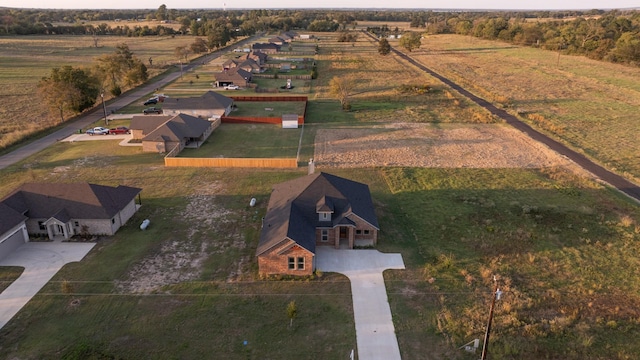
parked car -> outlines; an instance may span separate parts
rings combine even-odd
[[[232,85],[228,85],[224,86],[224,89],[227,90],[238,90],[240,86],[236,85],[230,84]]]
[[[105,135],[109,134],[109,129],[102,127],[95,127],[86,131],[86,134],[93,135]]]
[[[130,133],[130,129],[127,127],[124,126],[120,126],[115,128],[109,129],[109,134],[113,135],[120,134],[128,134]]]
[[[155,107],[151,107],[143,110],[143,112],[145,115],[150,114],[162,114],[163,110],[160,108]]]
[[[154,105],[158,103],[158,98],[151,98],[149,99],[142,104],[144,105]]]

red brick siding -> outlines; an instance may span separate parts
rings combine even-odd
[[[259,273],[262,275],[276,275],[274,274],[286,275],[303,276],[312,275],[314,270],[314,254],[307,250],[296,245],[285,251],[279,255],[282,249],[287,247],[291,242],[286,242],[282,245],[276,247],[267,253],[258,256]],[[304,270],[289,269],[289,257],[299,258],[300,257],[304,258]]]

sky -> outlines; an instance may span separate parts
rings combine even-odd
[[[389,9],[392,4],[394,9],[476,9],[488,9],[531,10],[535,9],[556,10],[578,9],[582,10],[597,9],[609,9],[640,8],[640,0],[541,0],[537,1],[497,0],[367,0],[332,0],[312,1],[290,0],[265,1],[247,0],[140,0],[133,1],[129,0],[88,1],[84,0],[0,0],[0,7],[48,9],[156,9],[163,4],[170,9],[221,9],[282,8],[286,9],[305,8],[330,8],[334,9],[353,8],[366,8]]]

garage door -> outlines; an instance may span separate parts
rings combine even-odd
[[[20,229],[0,243],[0,259],[4,258],[7,255],[11,253],[16,249],[25,243],[25,238],[24,240],[22,228]]]

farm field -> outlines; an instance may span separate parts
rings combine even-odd
[[[460,84],[481,97],[500,105],[514,114],[518,114],[533,126],[559,139],[619,173],[640,180],[640,145],[636,140],[636,135],[640,129],[636,110],[640,105],[640,68],[636,68],[592,60],[576,56],[560,56],[555,52],[453,35],[439,35],[426,37],[420,50],[412,52],[412,56],[426,66]]]
[[[361,37],[356,43],[340,43],[323,34],[318,64],[320,78],[314,80],[302,139],[301,160],[325,150],[332,160],[318,163],[316,169],[369,184],[380,224],[379,251],[401,253],[408,269],[387,271],[384,275],[402,359],[478,359],[458,347],[484,335],[495,274],[504,296],[496,305],[489,354],[497,359],[634,359],[640,348],[635,340],[640,333],[640,244],[640,208],[623,196],[566,165],[564,161],[516,135],[477,106],[393,56],[379,57],[374,44]],[[0,198],[25,181],[79,181],[142,187],[142,208],[116,236],[102,239],[83,262],[67,265],[0,333],[0,358],[118,358],[199,359],[214,354],[230,359],[304,358],[316,353],[318,359],[346,358],[356,342],[349,283],[345,277],[329,273],[312,279],[263,281],[258,278],[255,250],[272,185],[307,174],[306,169],[280,170],[164,168],[162,155],[119,146],[116,141],[59,143],[22,162],[0,171]],[[385,164],[382,157],[373,153],[373,162],[350,167],[340,153],[381,149],[402,155],[422,149],[426,144],[453,147],[441,159],[451,158],[452,166],[412,163]],[[294,137],[277,144],[283,131],[275,126],[266,133],[250,126],[227,128],[233,144],[212,146],[235,147],[233,154],[270,146],[251,137],[272,138],[273,152],[287,151]],[[356,77],[351,112],[343,112],[327,87],[332,76]],[[201,81],[191,74],[162,90],[170,95]],[[399,92],[400,85],[429,84],[432,90],[425,94]],[[290,328],[285,306],[294,299],[298,305],[298,315]],[[474,165],[460,164],[475,153],[483,154]],[[0,272],[2,280],[16,277],[15,268]],[[137,227],[144,218],[152,221],[144,233]],[[210,138],[226,133],[225,123]],[[257,198],[257,207],[249,207],[250,198]],[[300,135],[300,128],[295,132],[295,148]]]
[[[66,65],[91,68],[94,64],[97,57],[114,52],[117,45],[125,42],[134,54],[147,65],[150,78],[161,73],[178,63],[173,50],[179,46],[189,46],[195,37],[120,37],[110,36],[100,37],[97,49],[91,36],[36,36],[20,37],[2,36],[0,40],[0,99],[4,103],[0,110],[0,149],[22,137],[47,127],[53,126],[60,121],[57,114],[52,116],[38,99],[36,93],[37,82],[43,77],[49,75],[52,68]],[[153,66],[149,66],[147,58],[153,58]],[[197,56],[192,54],[191,59]],[[211,80],[207,80],[210,86]]]

